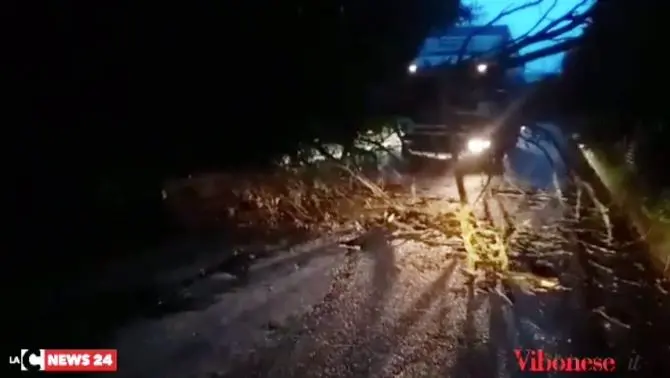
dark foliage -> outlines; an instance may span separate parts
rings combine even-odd
[[[224,2],[199,2],[187,5],[106,5],[96,4],[72,6],[56,5],[24,29],[33,39],[25,41],[24,47],[32,55],[23,70],[36,87],[28,89],[38,98],[44,123],[59,124],[58,139],[75,138],[78,152],[84,153],[97,163],[97,171],[123,171],[129,167],[159,170],[161,174],[188,171],[205,165],[266,159],[269,154],[292,148],[304,134],[314,133],[314,125],[345,123],[362,115],[363,92],[371,83],[388,79],[403,72],[422,38],[431,26],[452,22],[458,15],[458,3],[429,0],[416,2],[371,0],[363,2],[247,2],[243,5],[230,5]]]
[[[160,188],[164,179],[200,171],[264,166],[275,156],[295,149],[304,140],[322,139],[345,140],[353,135],[366,113],[365,95],[370,86],[406,73],[404,68],[431,27],[444,26],[465,15],[457,1],[343,1],[277,1],[160,3],[126,2],[58,2],[12,15],[18,21],[14,35],[19,59],[16,72],[23,105],[18,135],[14,141],[20,162],[18,181],[26,200],[21,202],[21,224],[36,232],[52,235],[47,244],[61,246],[57,255],[87,246],[90,256],[118,241],[163,234],[168,226],[162,223]],[[33,251],[46,242],[44,238],[28,238]]]
[[[635,142],[637,146],[635,165],[652,186],[660,188],[669,186],[667,167],[670,162],[667,144],[670,139],[670,115],[665,94],[670,84],[670,74],[661,47],[667,44],[667,21],[670,16],[670,7],[664,2],[650,0],[642,1],[618,1],[598,1],[593,16],[592,25],[588,27],[578,48],[572,51],[565,63],[565,73],[563,79],[564,98],[567,111],[584,119],[581,131],[590,143],[602,146]]]
[[[31,200],[21,204],[25,222],[51,230],[63,239],[109,243],[106,230],[121,227],[135,232],[133,237],[149,234],[146,226],[160,224],[160,187],[163,179],[206,170],[265,165],[274,156],[293,150],[303,141],[312,139],[347,141],[364,123],[359,121],[371,111],[367,98],[372,89],[396,82],[404,73],[421,40],[432,27],[443,27],[468,14],[454,1],[368,1],[273,2],[199,2],[186,4],[84,3],[55,3],[46,8],[28,10],[16,30],[19,63],[16,77],[21,82],[18,94],[27,98],[14,144],[19,152],[22,190]],[[661,53],[663,11],[650,8],[659,1],[599,1],[583,42],[567,63],[565,77],[548,94],[560,87],[566,100],[554,109],[556,114],[578,114],[600,120],[603,127],[591,127],[594,140],[622,139],[634,124],[650,125],[666,117],[662,94],[668,80]],[[164,231],[163,226],[154,226],[156,233]]]

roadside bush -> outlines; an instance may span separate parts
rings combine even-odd
[[[371,178],[351,172],[345,166],[322,164],[316,164],[312,166],[297,168],[277,168],[274,172],[218,173],[208,174],[168,183],[165,188],[167,204],[170,210],[183,226],[192,230],[211,230],[230,231],[239,237],[249,238],[264,237],[276,237],[284,235],[314,234],[343,227],[353,226],[356,222],[363,223],[372,215],[378,213],[389,204],[389,193],[393,190],[378,180],[374,184]]]

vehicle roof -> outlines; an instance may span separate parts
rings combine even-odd
[[[506,25],[489,25],[487,26],[461,26],[442,28],[435,29],[427,36],[430,38],[446,36],[451,37],[466,37],[473,34],[482,35],[498,35],[504,38],[511,38],[511,33],[510,28]]]
[[[494,54],[499,47],[506,45],[511,38],[510,28],[505,25],[494,25],[492,26],[464,26],[438,29],[434,30],[424,41],[420,49],[418,56],[419,59],[431,62],[428,66],[439,65],[443,63],[454,63],[456,58],[460,54],[464,52],[466,56],[473,55],[481,55],[482,57]],[[463,47],[467,42],[467,47],[463,52]]]

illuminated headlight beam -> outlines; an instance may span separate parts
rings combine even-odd
[[[491,142],[488,140],[484,139],[474,138],[475,139],[470,139],[467,144],[467,148],[470,153],[474,154],[478,154],[491,147]]]

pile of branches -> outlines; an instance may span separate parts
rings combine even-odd
[[[182,225],[195,229],[212,228],[249,238],[269,238],[289,235],[314,236],[339,230],[354,229],[362,232],[377,227],[384,226],[399,237],[421,241],[433,245],[439,245],[439,239],[459,234],[458,210],[457,201],[443,198],[416,197],[411,184],[404,185],[395,181],[390,183],[378,176],[331,160],[302,167],[279,167],[272,172],[260,173],[225,173],[209,174],[172,182],[165,186],[165,197],[169,208],[181,221]]]
[[[363,234],[367,231],[382,228],[398,241],[412,241],[426,248],[436,248],[465,259],[464,272],[474,281],[493,285],[511,274],[509,258],[510,230],[497,227],[477,216],[471,207],[454,198],[418,196],[411,180],[385,180],[384,167],[361,164],[360,157],[338,151],[337,146],[317,145],[282,161],[271,171],[208,174],[172,182],[165,186],[166,203],[186,227],[199,230],[208,229],[225,232],[240,243],[271,243],[312,238],[335,232],[348,231]],[[384,146],[385,137],[380,139],[371,134],[362,138],[369,143],[356,143],[358,149],[382,158],[374,160],[377,164],[389,153]],[[393,171],[394,162],[391,158],[386,163]],[[488,194],[490,181],[484,189]]]
[[[170,208],[186,227],[194,229],[216,229],[247,238],[268,238],[284,235],[304,235],[309,236],[346,227],[352,227],[356,222],[363,223],[373,214],[378,213],[387,205],[387,191],[362,176],[353,174],[347,167],[333,164],[316,164],[300,168],[279,168],[272,172],[225,173],[204,175],[172,183],[166,187],[166,199]]]
[[[402,192],[407,193],[397,155],[391,149],[400,149],[400,140],[395,130],[380,122],[375,129],[357,136],[352,142],[346,144],[328,143],[318,140],[304,145],[291,155],[285,155],[277,160],[271,170],[206,174],[172,181],[164,185],[164,196],[169,207],[181,225],[189,229],[201,230],[205,229],[224,230],[242,238],[268,238],[274,235],[311,235],[368,223],[373,215],[383,213]]]
[[[370,230],[383,228],[397,241],[409,241],[465,259],[464,271],[474,280],[492,282],[501,278],[508,268],[506,241],[503,231],[477,219],[470,208],[461,204],[458,200],[441,197],[417,196],[411,185],[389,185],[375,177],[333,161],[296,168],[281,167],[270,173],[214,174],[191,178],[166,186],[166,200],[173,211],[191,228],[212,228],[236,237],[235,241],[240,243],[257,242],[271,243],[312,238],[335,232],[352,232],[362,235]]]

